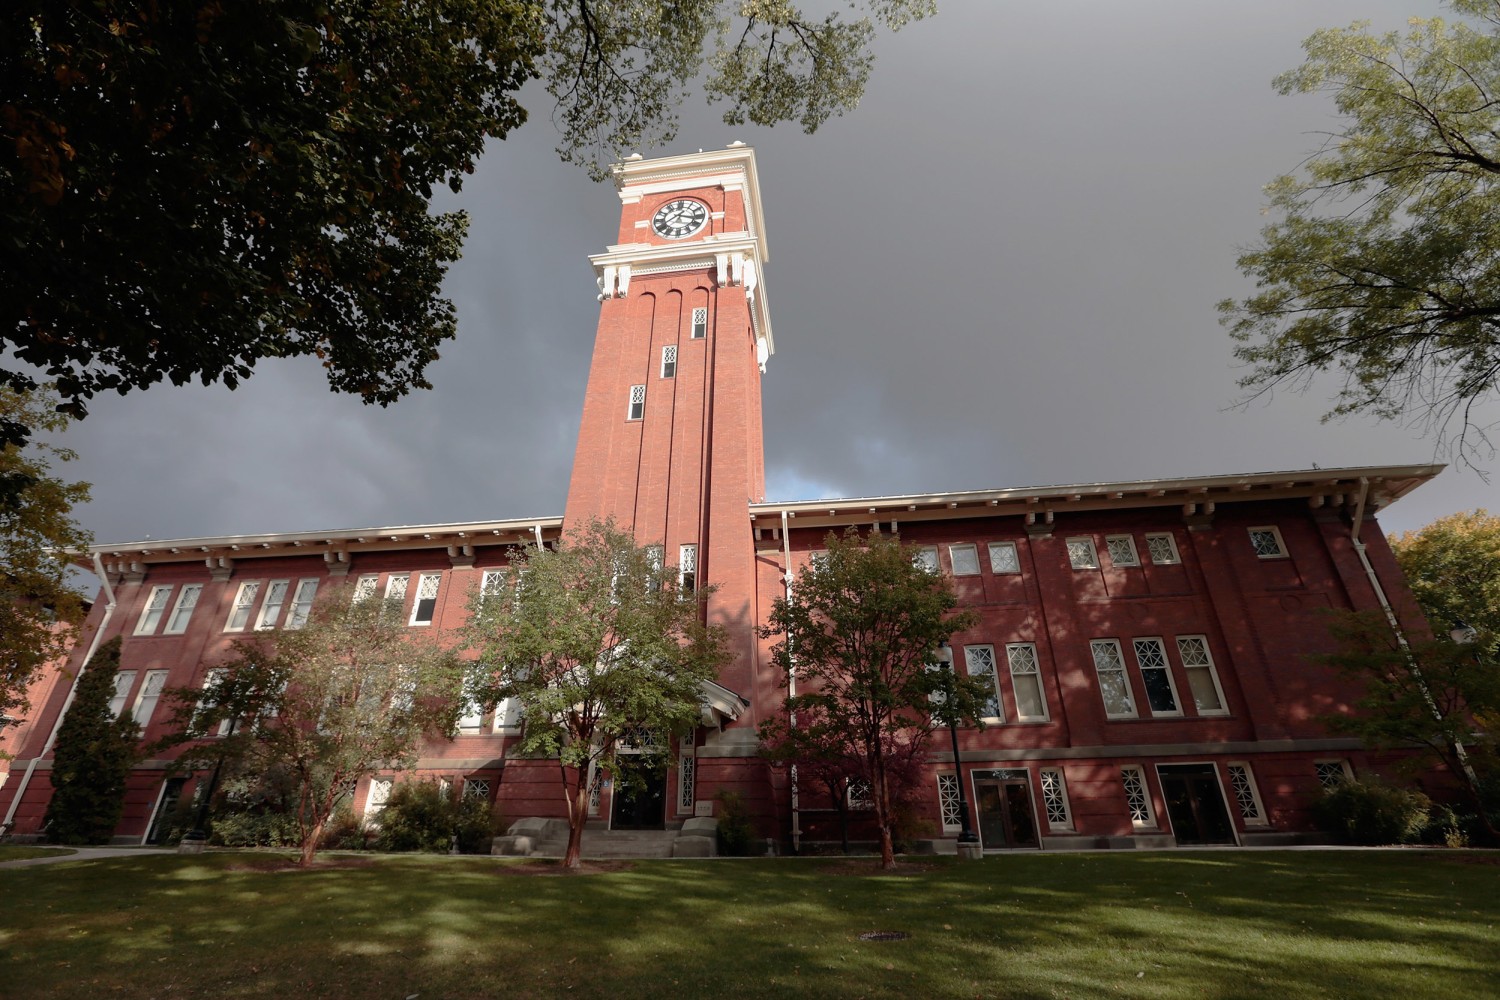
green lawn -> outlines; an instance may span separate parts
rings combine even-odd
[[[868,997],[1395,998],[1490,999],[1500,994],[1500,853],[1384,852],[1223,852],[1002,856],[960,866],[949,860],[894,876],[817,859],[637,863],[628,871],[578,876],[509,874],[515,863],[482,858],[382,857],[353,867],[287,871],[269,854],[146,855],[0,870],[0,992],[8,999],[81,997],[457,997]],[[861,942],[861,931],[905,931],[908,941]]]
[[[35,846],[6,845],[0,847],[0,863],[57,855],[68,855],[78,853],[70,848]]]

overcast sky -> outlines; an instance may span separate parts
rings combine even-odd
[[[1315,29],[1368,18],[1384,29],[1439,9],[1425,0],[1319,0],[1072,2],[950,2],[939,16],[881,39],[872,84],[859,110],[816,133],[726,126],[696,97],[686,107],[679,141],[645,155],[677,154],[745,139],[757,150],[770,254],[765,279],[778,349],[763,380],[769,499],[875,495],[1433,461],[1435,442],[1399,425],[1360,420],[1320,425],[1327,391],[1235,408],[1237,368],[1213,305],[1248,289],[1233,260],[1264,223],[1262,185],[1294,167],[1333,120],[1326,99],[1276,96],[1271,78],[1301,62],[1300,41]],[[587,254],[601,252],[618,231],[617,195],[556,158],[547,106],[536,99],[531,124],[490,149],[455,203],[472,213],[471,237],[446,286],[460,313],[459,337],[428,372],[434,387],[383,411],[330,392],[313,360],[263,364],[239,390],[159,387],[127,397],[100,397],[67,441],[83,456],[66,471],[95,485],[82,519],[101,542],[562,514],[599,305]],[[1411,530],[1445,513],[1500,503],[1475,473],[1454,466],[1382,517],[1386,530]]]

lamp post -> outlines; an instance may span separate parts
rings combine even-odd
[[[949,731],[957,784],[961,832],[957,841],[957,852],[960,860],[979,860],[982,856],[982,846],[970,823],[968,802],[966,796],[957,736],[956,693],[956,675],[954,670],[952,648],[944,641],[939,643],[936,653],[936,661],[945,672],[944,716]]]
[[[1461,620],[1455,620],[1449,634],[1455,643],[1461,645],[1469,645],[1474,643],[1478,636],[1478,630],[1474,627]]]

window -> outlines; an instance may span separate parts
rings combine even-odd
[[[188,584],[182,588],[163,634],[181,634],[185,632],[203,588],[203,584]]]
[[[209,700],[207,696],[224,679],[225,671],[220,668],[212,668],[205,675],[203,689],[197,707],[199,713],[213,707],[214,703]],[[232,720],[226,718],[218,720],[213,732],[204,735],[223,737],[229,734]]]
[[[1117,567],[1138,567],[1140,563],[1133,537],[1129,535],[1112,535],[1106,537],[1106,546],[1112,566]]]
[[[1137,714],[1131,695],[1119,643],[1115,639],[1091,640],[1091,650],[1097,673],[1107,718],[1134,718]]]
[[[154,670],[146,672],[140,691],[137,696],[132,713],[133,720],[144,728],[149,722],[165,685],[168,673],[166,670]]]
[[[645,556],[648,568],[648,591],[660,591],[662,583],[662,572],[664,564],[664,545],[647,545],[645,549]]]
[[[679,756],[678,767],[678,812],[683,813],[691,813],[695,811],[696,805],[695,779],[696,775],[696,760],[692,753],[684,752]]]
[[[114,693],[109,704],[109,713],[111,718],[117,718],[124,709],[127,696],[134,682],[135,676],[135,671],[118,671],[115,676],[114,687]]]
[[[153,635],[168,605],[172,589],[171,585],[153,587],[136,627],[135,635]]]
[[[1248,825],[1266,825],[1267,821],[1250,768],[1249,763],[1229,763],[1227,767],[1231,788],[1242,819]]]
[[[1036,649],[1033,643],[1015,643],[1007,645],[1006,649],[1015,697],[1018,719],[1022,721],[1047,721],[1049,717],[1045,700],[1041,687]]]
[[[1173,537],[1170,533],[1152,533],[1145,536],[1149,556],[1153,564],[1161,565],[1176,564],[1180,563],[1180,556]]]
[[[417,590],[409,625],[430,625],[433,620],[441,577],[441,573],[424,573],[419,576]]]
[[[967,672],[971,678],[983,678],[990,694],[983,709],[983,718],[987,721],[1004,722],[997,675],[995,668],[994,649],[989,645],[965,646],[964,651]]]
[[[988,546],[988,550],[992,574],[1019,574],[1021,570],[1016,544],[1012,542],[991,542]]]
[[[1041,768],[1040,775],[1043,803],[1049,826],[1055,830],[1071,830],[1073,825],[1063,772],[1060,768]]]
[[[269,583],[267,594],[256,624],[257,630],[275,629],[286,599],[287,593],[290,584],[289,580],[274,580]]]
[[[941,773],[936,776],[942,826],[945,833],[960,831],[962,824],[959,797],[959,778],[953,773]]]
[[[409,581],[409,574],[392,574],[388,578],[385,590],[385,600],[392,600],[404,602],[406,597]]]
[[[1134,650],[1146,692],[1148,704],[1153,715],[1182,715],[1177,700],[1175,688],[1162,640],[1155,638],[1141,638],[1133,640]]]
[[[373,597],[377,588],[378,574],[367,574],[359,577],[356,582],[353,594],[352,603],[358,603]]]
[[[481,605],[486,604],[494,598],[505,591],[507,583],[507,571],[503,569],[490,569],[483,572],[480,587],[480,595]]]
[[[913,564],[931,574],[938,574],[940,570],[937,546],[921,546],[913,554]]]
[[[364,814],[365,823],[373,823],[386,806],[390,796],[393,784],[393,778],[372,778],[369,786]]]
[[[629,391],[629,399],[627,415],[627,420],[634,421],[643,419],[645,394],[646,385],[632,385]]]
[[[1227,714],[1227,713],[1205,636],[1185,636],[1176,640],[1197,710],[1200,715]]]
[[[494,714],[493,728],[495,732],[510,731],[519,728],[522,720],[521,702],[514,698],[506,698],[497,704]]]
[[[949,547],[953,575],[957,576],[978,575],[980,571],[976,545],[970,544],[956,544]]]
[[[241,584],[236,594],[224,631],[242,631],[248,622],[253,607],[260,588],[260,582],[247,582]]]
[[[293,599],[292,607],[285,625],[285,629],[300,629],[306,623],[315,599],[318,583],[317,579],[308,578],[299,581]]]
[[[868,779],[857,777],[848,779],[846,790],[846,800],[849,808],[864,810],[873,808],[872,788]]]
[[[667,345],[662,348],[661,369],[661,378],[665,379],[674,378],[677,364],[677,345]]]
[[[692,310],[692,326],[691,339],[703,339],[706,335],[708,316],[708,309],[699,307]]]
[[[465,801],[474,800],[488,802],[491,794],[491,781],[487,778],[465,778],[463,781],[462,796]]]
[[[1093,540],[1086,537],[1067,538],[1066,544],[1071,567],[1075,569],[1098,569],[1099,563]]]
[[[1271,559],[1286,558],[1287,554],[1278,529],[1273,526],[1248,528],[1251,545],[1256,556],[1261,559]]]
[[[1330,790],[1335,788],[1347,781],[1353,781],[1352,770],[1346,760],[1328,760],[1314,762],[1314,770],[1319,782],[1323,789]]]
[[[458,727],[461,732],[478,732],[482,727],[483,707],[478,701],[470,700],[463,704],[458,722]]]
[[[697,558],[697,544],[685,544],[680,547],[679,572],[679,588],[684,593],[692,593],[696,592]]]
[[[1140,767],[1134,765],[1121,767],[1121,778],[1126,797],[1127,805],[1133,827],[1138,829],[1155,827],[1155,821],[1143,771]]]

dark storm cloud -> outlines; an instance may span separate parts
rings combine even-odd
[[[768,489],[771,498],[878,494],[1431,460],[1433,444],[1389,423],[1318,424],[1323,396],[1287,396],[1237,412],[1232,357],[1212,305],[1246,290],[1232,259],[1261,226],[1262,184],[1295,166],[1330,120],[1326,101],[1276,96],[1269,80],[1300,62],[1300,41],[1314,29],[1368,17],[1384,28],[1437,9],[1431,2],[1382,0],[1232,4],[1181,3],[959,4],[882,42],[870,92],[857,112],[809,137],[792,130],[728,129],[696,103],[685,111],[680,144],[647,153],[679,153],[744,139],[757,147],[770,250],[766,279],[778,350],[764,379]],[[99,402],[69,440],[84,456],[75,471],[97,485],[84,519],[102,541],[561,514],[599,305],[587,257],[615,239],[619,205],[613,190],[556,161],[544,107],[536,101],[533,123],[490,150],[460,196],[445,201],[473,217],[465,254],[447,283],[460,315],[460,335],[429,373],[435,387],[384,411],[330,394],[310,361],[265,364],[241,390],[164,388]],[[1390,512],[1386,527],[1414,527],[1442,513],[1491,502],[1475,476],[1452,471]]]

